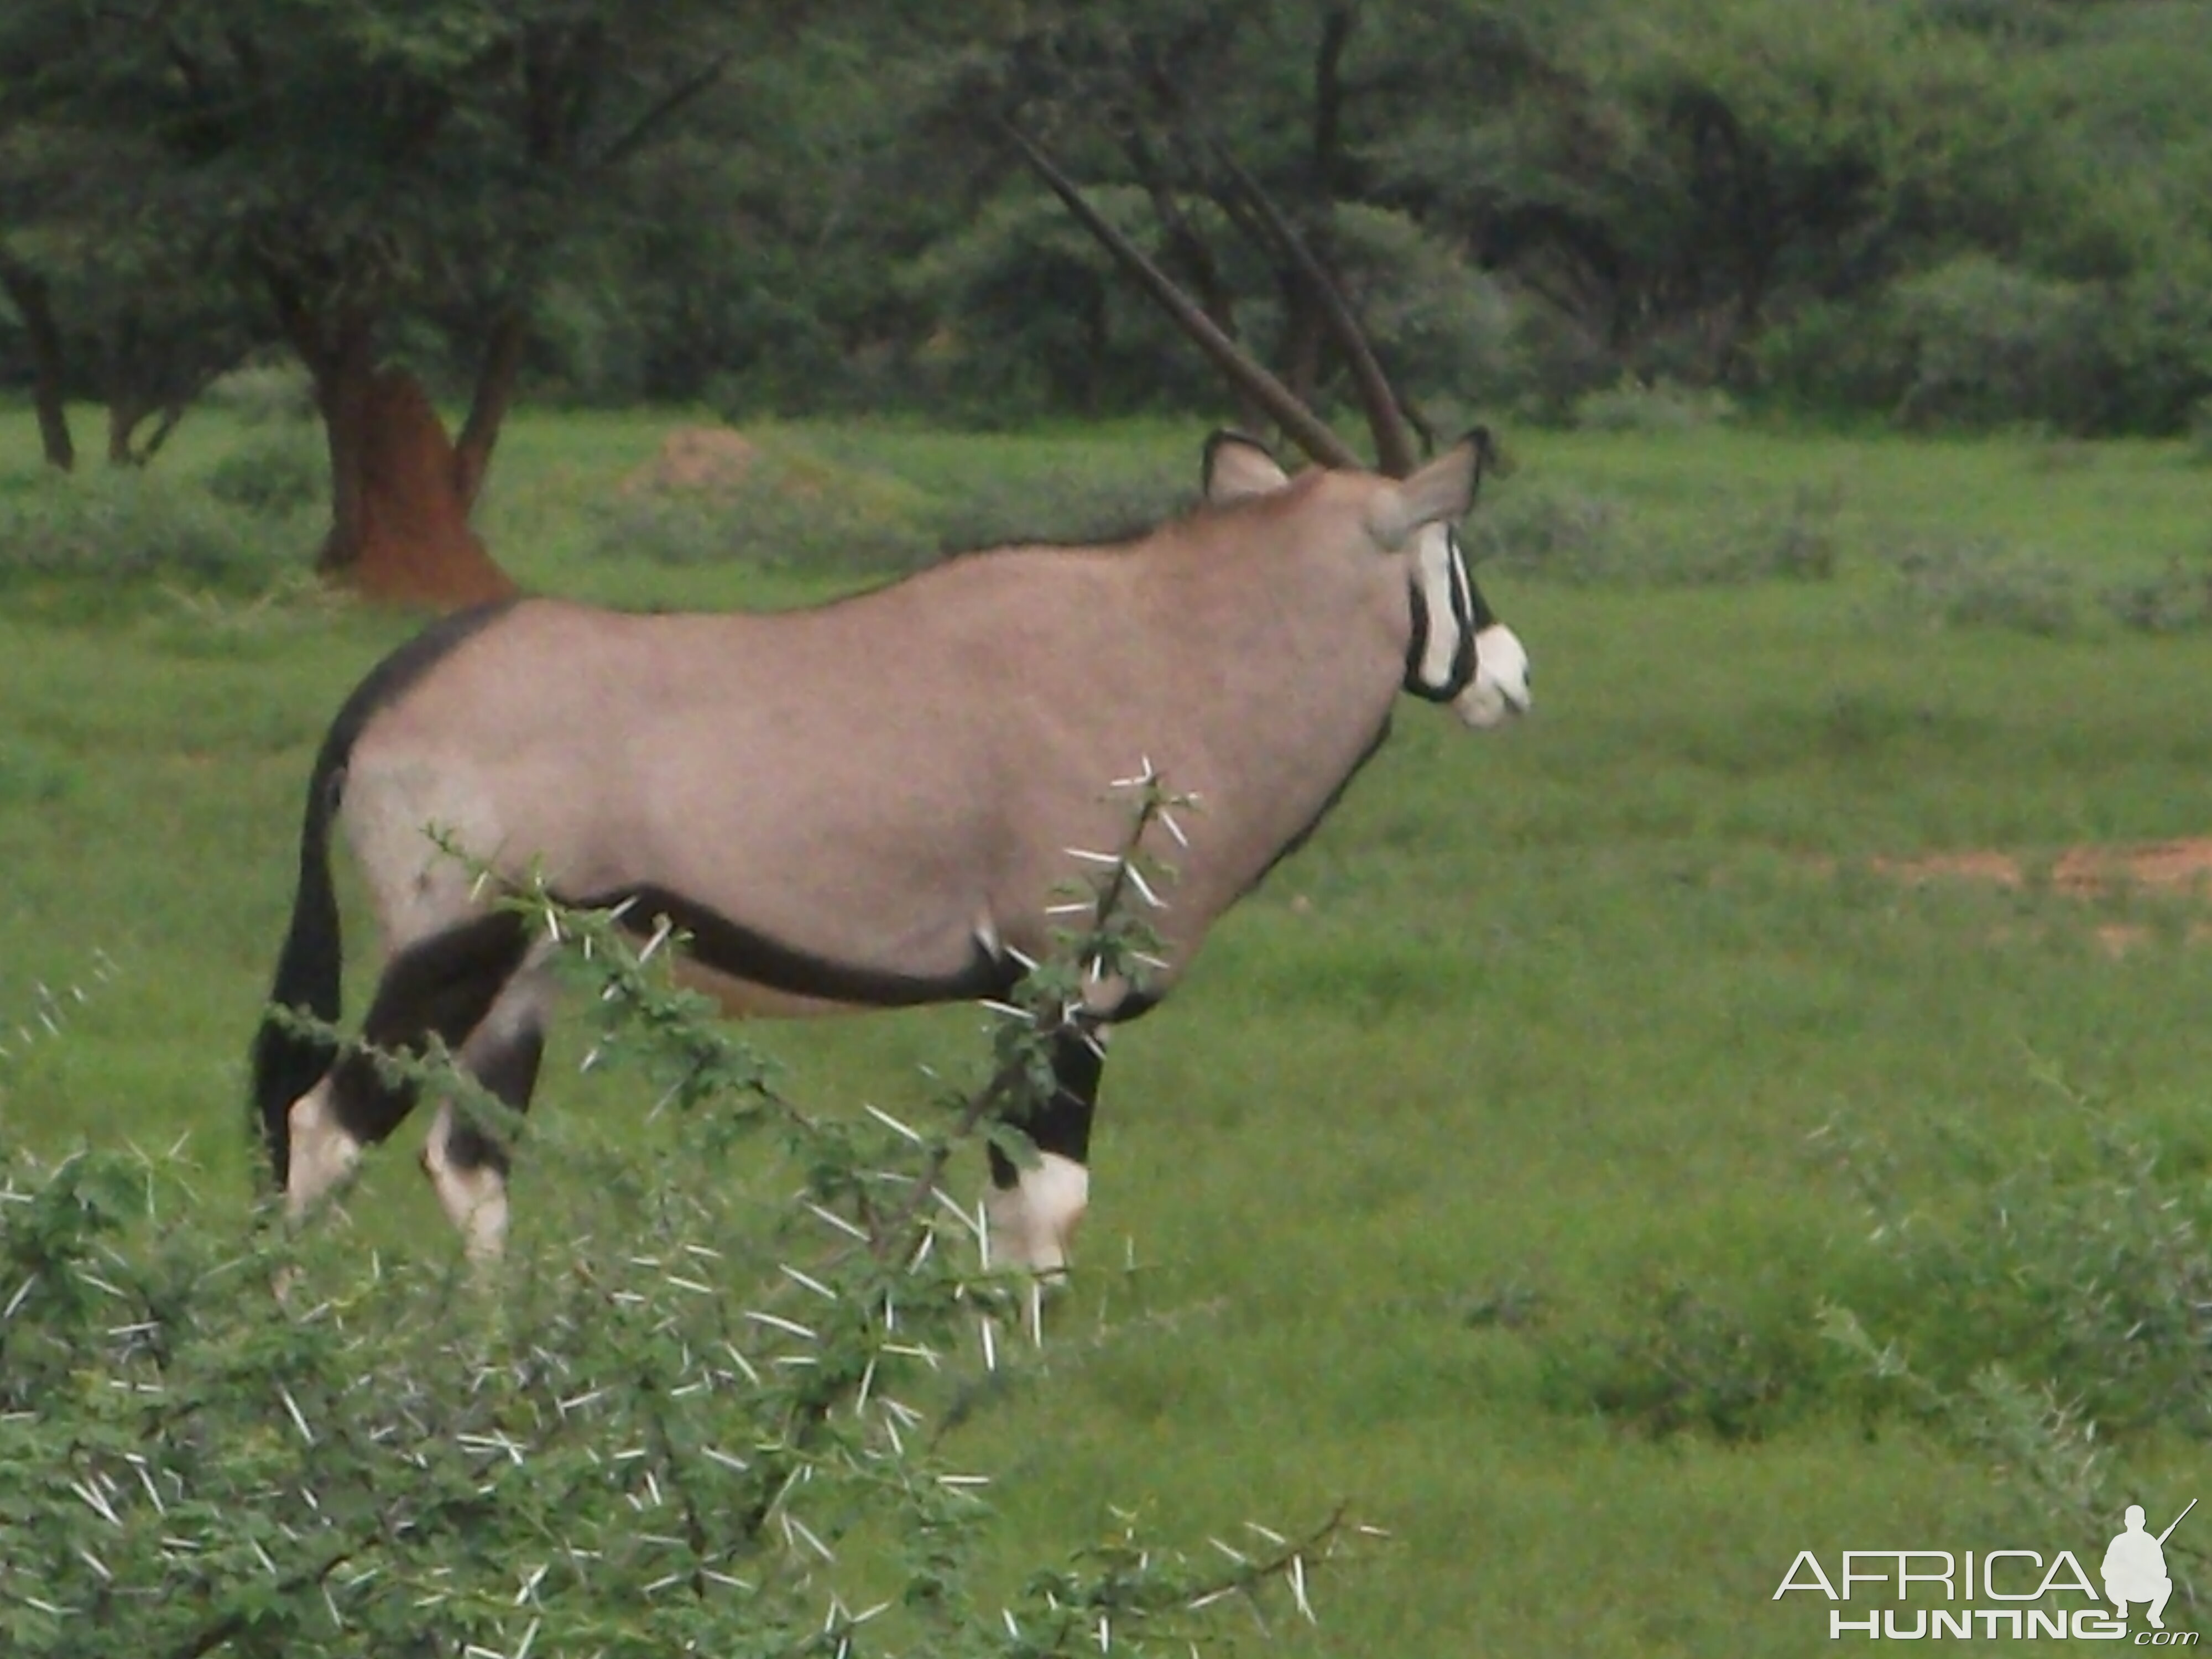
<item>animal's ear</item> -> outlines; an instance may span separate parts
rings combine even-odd
[[[1485,465],[1495,458],[1494,446],[1486,428],[1474,428],[1450,448],[1408,477],[1379,492],[1367,511],[1369,532],[1387,549],[1396,550],[1418,530],[1429,524],[1461,520],[1471,509]]]
[[[1202,489],[1206,499],[1210,505],[1223,506],[1279,490],[1289,483],[1289,477],[1265,445],[1246,434],[1227,428],[1214,431],[1206,441],[1202,467]]]

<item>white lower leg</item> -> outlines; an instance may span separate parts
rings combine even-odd
[[[493,1164],[463,1164],[453,1158],[449,1146],[457,1124],[450,1105],[441,1105],[423,1150],[422,1163],[447,1218],[463,1235],[465,1252],[472,1261],[489,1261],[501,1255],[508,1228],[508,1206],[504,1175]]]
[[[988,1266],[1024,1267],[1040,1274],[1057,1273],[1066,1268],[1068,1247],[1087,1206],[1089,1176],[1085,1166],[1058,1153],[1041,1152],[1036,1166],[1019,1170],[1015,1187],[990,1188],[985,1198],[988,1230]]]
[[[289,1107],[288,1114],[289,1151],[286,1207],[288,1217],[296,1221],[333,1189],[343,1184],[356,1169],[362,1155],[362,1144],[343,1127],[334,1109],[331,1084],[327,1078]]]

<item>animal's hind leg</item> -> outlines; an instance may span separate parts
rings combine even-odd
[[[504,1247],[509,1213],[506,1184],[510,1159],[507,1149],[495,1136],[470,1121],[443,1102],[423,1149],[422,1163],[448,1218],[462,1232],[469,1256],[479,1261],[495,1258]],[[553,989],[549,971],[542,962],[530,963],[516,973],[460,1050],[459,1061],[501,1103],[517,1114],[527,1110],[538,1075]]]
[[[1039,1152],[1036,1166],[1021,1170],[994,1146],[988,1149],[994,1188],[985,1198],[993,1262],[1020,1266],[1042,1275],[1065,1271],[1071,1239],[1087,1207],[1089,1179],[1086,1158],[1103,1061],[1102,1052],[1107,1031],[1103,1025],[1091,1034],[1098,1048],[1072,1030],[1056,1036],[1052,1056],[1056,1085],[1053,1097],[1023,1125]]]
[[[361,1031],[364,1044],[387,1052],[418,1053],[432,1036],[456,1046],[477,1028],[526,953],[525,927],[520,916],[497,912],[468,921],[399,950],[385,969]],[[368,1054],[350,1054],[289,1109],[288,1215],[301,1217],[353,1171],[365,1147],[385,1139],[415,1107],[417,1093],[412,1085],[385,1079]]]

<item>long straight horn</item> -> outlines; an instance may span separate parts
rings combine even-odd
[[[1039,145],[1004,117],[993,117],[994,124],[1049,190],[1231,382],[1246,393],[1280,426],[1285,434],[1316,461],[1328,466],[1357,469],[1363,464],[1357,453],[1281,381],[1242,349],[1146,255],[1102,216]]]
[[[1420,463],[1420,453],[1395,393],[1346,297],[1310,246],[1256,179],[1218,142],[1213,151],[1234,185],[1255,213],[1279,252],[1290,263],[1320,307],[1322,319],[1346,360],[1376,447],[1379,471],[1394,477],[1408,477]]]

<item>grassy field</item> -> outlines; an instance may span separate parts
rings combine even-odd
[[[1394,1538],[1322,1589],[1323,1626],[1283,1640],[1285,1654],[1800,1654],[1827,1641],[1826,1601],[1772,1594],[1800,1550],[2066,1548],[2094,1571],[2126,1501],[2168,1516],[2212,1485],[2185,1297],[2203,1257],[2212,1127],[2203,1109],[2212,969],[2201,896],[2115,883],[2083,896],[2048,878],[2067,847],[2212,834],[2212,628],[2127,629],[2105,593],[2212,563],[2212,476],[2171,447],[1804,438],[1711,432],[1514,435],[1517,469],[1484,503],[1506,538],[1485,586],[1535,656],[1540,713],[1505,736],[1471,736],[1409,704],[1392,742],[1315,842],[1222,927],[1177,1000],[1122,1039],[1108,1076],[1085,1253],[1044,1384],[995,1404],[963,1430],[1020,1539],[1082,1540],[1122,1504],[1183,1534],[1316,1515],[1342,1497]],[[324,724],[353,681],[410,624],[341,604],[21,578],[0,600],[0,1136],[40,1149],[191,1137],[216,1205],[246,1201],[240,1115],[245,1048],[288,906],[301,787]],[[483,525],[499,557],[531,587],[633,604],[792,604],[862,580],[849,566],[634,557],[605,532],[604,506],[676,416],[522,418],[503,446]],[[1202,432],[1166,424],[1013,437],[797,427],[755,435],[898,513],[986,495],[1051,532],[1055,506],[1101,472],[1186,488]],[[1984,1361],[2096,1408],[2113,1462],[2094,1512],[2049,1509],[2027,1442],[1871,1380],[1816,1328],[1823,1306],[1849,1307],[1954,1400]],[[759,1031],[807,1098],[910,1097],[915,1064],[974,1049],[975,1014],[958,1010]],[[390,1158],[349,1206],[367,1240],[435,1224],[410,1157]],[[540,1110],[631,1133],[641,1103],[555,1069]],[[2019,884],[1897,879],[1882,861],[1990,849],[2020,860]],[[1607,560],[1583,570],[1512,539],[1565,521],[1605,526]],[[240,430],[196,416],[162,465],[186,475],[218,463]],[[0,416],[0,502],[32,488],[28,418]],[[2172,1340],[2111,1323],[2129,1296],[2171,1302]],[[58,1038],[36,1028],[39,984],[88,990]],[[1815,578],[1761,574],[1764,548],[1816,549]],[[1759,556],[1723,573],[1698,563],[1721,541]]]

